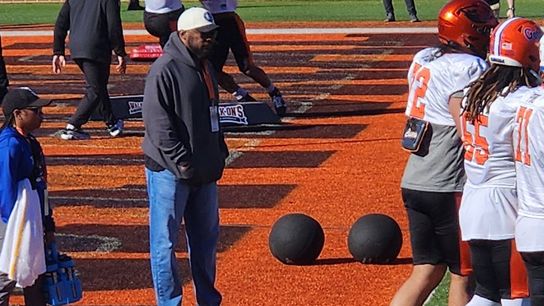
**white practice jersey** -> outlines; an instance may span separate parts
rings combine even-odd
[[[467,181],[464,187],[463,196],[459,213],[459,221],[463,240],[481,239],[492,240],[514,239],[518,204],[516,190],[516,178],[513,142],[513,132],[516,120],[516,112],[520,102],[532,90],[526,87],[522,87],[504,97],[500,96],[473,122],[467,119],[466,114],[461,117],[462,136],[465,150],[465,170],[467,177]],[[464,108],[467,102],[466,96],[462,103]]]
[[[532,90],[526,87],[522,87],[517,90],[509,94],[505,97],[499,96],[483,114],[479,115],[478,119],[473,122],[469,121],[464,115],[461,119],[462,137],[465,150],[465,170],[467,177],[467,184],[482,187],[502,187],[515,188],[515,182],[516,176],[514,158],[514,151],[512,139],[516,112],[521,100]],[[463,108],[466,104],[466,97],[463,101]]]
[[[181,0],[145,0],[145,11],[151,13],[160,14],[164,14],[177,10],[181,9],[183,7],[182,2]]]
[[[224,13],[229,12],[233,12],[236,10],[237,6],[237,0],[201,0],[202,6],[213,14]]]
[[[540,87],[532,89],[532,93],[524,98],[516,113],[516,124],[514,128],[513,139],[515,154],[517,178],[517,183],[519,207],[518,212],[519,215],[533,218],[544,218],[544,89]]]
[[[476,56],[463,53],[447,53],[437,58],[437,53],[440,52],[438,48],[427,48],[420,51],[415,55],[408,74],[409,92],[408,101],[405,114],[408,116],[418,118],[434,124],[450,126],[455,126],[455,123],[450,113],[448,104],[450,96],[454,93],[462,90],[472,81],[479,77],[487,68],[486,62],[482,59]]]

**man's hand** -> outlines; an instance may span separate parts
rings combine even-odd
[[[125,74],[126,72],[126,68],[127,60],[126,56],[117,56],[118,61],[118,65],[116,67],[117,72],[118,72],[121,74]]]
[[[53,73],[58,74],[62,73],[62,69],[65,65],[66,64],[64,55],[54,55],[52,61],[52,67]]]

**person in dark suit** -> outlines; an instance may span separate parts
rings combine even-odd
[[[66,0],[60,11],[55,24],[53,49],[54,53],[52,64],[54,74],[60,74],[65,64],[65,41],[68,31],[70,31],[70,46],[71,56],[85,76],[86,86],[86,92],[75,113],[69,120],[66,128],[57,133],[58,137],[65,140],[89,139],[90,135],[81,128],[89,119],[92,114],[97,108],[105,123],[107,130],[112,137],[118,136],[122,133],[123,121],[114,117],[111,108],[111,104],[107,88],[110,74],[110,67],[113,50],[119,62],[115,69],[120,73],[124,74],[126,70],[126,58],[125,45],[120,15],[120,0]]]

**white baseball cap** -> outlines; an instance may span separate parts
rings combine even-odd
[[[184,11],[180,16],[177,23],[177,27],[178,31],[185,31],[195,29],[201,32],[208,32],[218,28],[214,21],[212,14],[207,10],[203,8],[197,7],[193,7]]]

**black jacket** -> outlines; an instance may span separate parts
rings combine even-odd
[[[119,0],[66,0],[60,11],[55,24],[53,50],[55,55],[64,55],[65,51],[65,38],[70,30],[69,45],[72,58],[90,59],[102,62],[111,62],[111,51],[120,56],[126,56],[124,39],[120,15],[120,4]]]
[[[146,79],[143,104],[143,116],[145,128],[145,134],[142,146],[144,153],[154,161],[191,185],[198,185],[216,181],[221,178],[225,166],[225,162],[228,152],[221,129],[212,133],[210,107],[218,107],[218,92],[217,81],[212,73],[214,99],[210,98],[202,71],[202,62],[194,57],[182,42],[175,31],[165,46],[163,55],[154,62]],[[205,61],[209,71],[213,71],[212,65]],[[219,127],[219,119],[217,115],[216,123]]]

